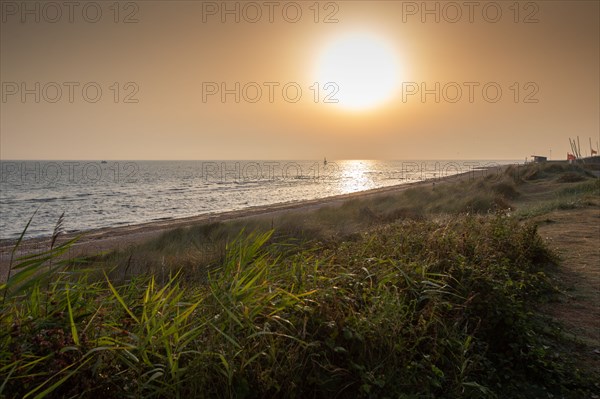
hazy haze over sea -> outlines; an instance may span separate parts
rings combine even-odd
[[[27,237],[50,235],[61,213],[65,213],[64,228],[68,231],[77,231],[134,224],[242,209],[250,207],[320,198],[451,175],[489,166],[512,163],[517,161],[334,161],[325,163],[321,161],[109,161],[105,163],[98,161],[0,161],[0,239],[16,238],[21,233],[30,217],[38,210],[27,232]]]

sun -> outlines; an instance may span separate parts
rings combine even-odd
[[[352,110],[365,110],[379,106],[389,100],[396,92],[399,80],[399,65],[396,53],[383,39],[373,35],[360,33],[362,34],[351,34],[340,37],[326,45],[317,62],[316,78],[321,87],[325,87],[330,95],[330,102],[336,102],[341,107]],[[331,82],[335,85],[324,86]]]

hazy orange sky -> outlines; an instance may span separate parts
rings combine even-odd
[[[2,159],[292,159],[404,159],[522,159],[533,154],[552,155],[552,159],[564,159],[569,148],[568,137],[580,136],[583,154],[589,153],[589,137],[596,147],[600,130],[600,7],[598,1],[472,2],[341,1],[253,2],[148,1],[120,2],[17,2],[1,0],[0,67],[2,90],[0,117],[0,155]],[[390,59],[375,60],[374,69],[350,82],[366,89],[382,87],[392,94],[369,108],[348,108],[324,101],[326,82],[317,82],[328,54],[335,52],[334,42],[350,37],[368,37],[387,51]],[[356,65],[368,64],[369,54],[355,38],[355,60],[342,59],[327,66],[341,76]],[[395,72],[392,80],[379,72],[389,63]],[[349,88],[339,83],[335,98]],[[221,99],[222,84],[231,91]]]

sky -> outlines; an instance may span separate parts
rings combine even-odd
[[[0,31],[0,159],[61,160],[175,160],[248,159],[271,160],[300,159],[491,159],[522,160],[534,154],[563,160],[570,149],[568,138],[580,137],[582,154],[590,153],[589,139],[596,148],[600,133],[600,3],[596,1],[458,1],[454,2],[370,1],[242,1],[95,1],[1,1]]]

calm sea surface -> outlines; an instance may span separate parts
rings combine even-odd
[[[50,235],[60,215],[65,213],[64,228],[68,231],[78,231],[104,227],[119,226],[241,209],[249,207],[319,198],[451,175],[483,167],[517,162],[511,161],[351,161],[210,161],[0,161],[0,239],[15,238],[22,232],[28,220],[35,214],[27,233],[28,237]]]

